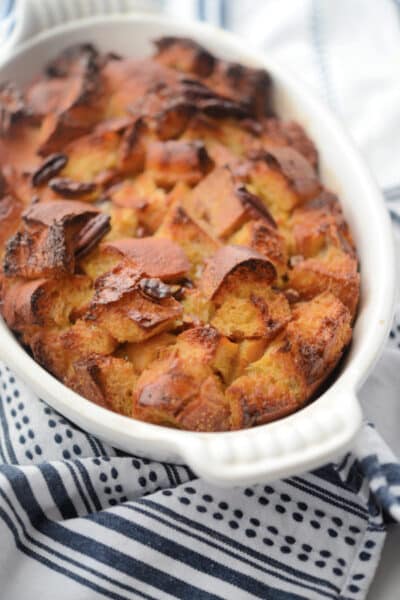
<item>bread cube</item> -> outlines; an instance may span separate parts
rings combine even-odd
[[[171,354],[166,358],[156,361],[143,372],[138,381],[133,404],[133,417],[160,424],[167,424],[177,427],[199,430],[225,430],[229,428],[229,408],[224,396],[221,378],[228,379],[234,367],[237,347],[209,326],[191,329],[179,336]]]
[[[155,294],[151,295],[143,284],[146,280],[142,276],[141,272],[131,266],[129,262],[121,262],[110,271],[103,275],[95,281],[95,294],[84,317],[87,320],[93,320],[101,327],[107,331],[120,342],[140,342],[161,332],[175,327],[182,312],[182,307],[169,292],[169,287],[156,279],[148,281],[154,281],[156,285]],[[161,293],[157,295],[157,288]]]
[[[214,238],[210,232],[206,231],[195,218],[191,216],[179,201],[171,206],[162,224],[156,233],[156,237],[167,238],[178,244],[182,249],[189,260],[192,266],[190,274],[194,277],[198,275],[199,269],[203,263],[205,258],[209,257],[219,248],[220,244],[216,238]]]
[[[289,281],[288,286],[294,289],[300,294],[300,298],[304,300],[308,300],[323,292],[325,290],[329,290],[346,305],[354,318],[357,308],[359,299],[360,277],[358,270],[357,260],[347,253],[331,245],[328,249],[316,257],[303,260],[300,259],[289,272]]]
[[[154,57],[160,64],[183,72],[197,75],[201,77],[206,77],[211,74],[216,62],[215,57],[198,43],[188,38],[165,36],[154,41],[157,51]]]
[[[116,349],[117,342],[109,333],[92,322],[79,320],[70,327],[63,329],[44,329],[38,330],[32,336],[30,342],[35,359],[49,371],[62,380],[71,377],[74,371],[73,366],[75,362],[86,359],[94,354],[108,356]]]
[[[334,296],[329,292],[325,292],[306,303],[299,304],[293,311],[293,317],[283,333],[270,344],[262,357],[247,367],[245,374],[235,380],[227,390],[226,395],[230,402],[232,419],[231,424],[233,429],[261,424],[281,417],[303,406],[317,389],[323,379],[337,364],[351,338],[351,316],[347,308]]]
[[[276,270],[280,280],[285,277],[288,269],[288,253],[286,241],[279,231],[266,220],[256,219],[252,219],[247,222],[230,237],[228,241],[229,244],[243,246],[253,249],[265,257],[272,263]]]
[[[316,197],[294,211],[291,221],[293,240],[293,254],[302,256],[306,258],[312,257],[325,250],[328,246],[332,245],[355,257],[355,251],[354,244],[348,226],[344,219],[340,205],[335,195],[327,191],[324,191]]]
[[[167,238],[144,237],[145,238],[127,238],[101,244],[96,251],[86,258],[82,263],[83,269],[94,279],[98,277],[115,266],[123,260],[130,262],[133,267],[143,274],[149,277],[156,277],[166,281],[175,281],[180,279],[189,271],[190,263],[179,246]]]
[[[127,179],[110,189],[107,193],[113,204],[113,210],[120,209],[128,209],[134,213],[136,219],[137,225],[143,227],[148,234],[155,232],[162,222],[167,212],[169,204],[169,197],[164,189],[157,186],[152,175],[148,171],[141,174],[134,179]]]
[[[24,227],[9,240],[6,249],[4,264],[4,273],[8,276],[19,276],[31,279],[39,277],[62,277],[69,273],[73,274],[75,267],[75,259],[87,252],[105,235],[109,228],[109,217],[87,204],[76,201],[59,201],[35,204],[23,214]]]
[[[146,156],[146,169],[153,178],[157,185],[168,189],[172,187],[180,181],[190,186],[192,186],[199,182],[211,169],[213,164],[203,143],[199,141],[192,141],[170,140],[165,142],[157,141],[150,142],[147,147]]]
[[[74,311],[87,303],[92,295],[91,280],[84,276],[77,275],[61,279],[38,279],[31,281],[18,280],[12,284],[3,296],[2,313],[9,326],[16,331],[33,331],[39,327],[65,327],[70,324],[70,317]]]
[[[230,168],[226,167],[216,168],[196,186],[184,204],[190,209],[191,214],[195,215],[201,222],[205,222],[211,229],[215,236],[223,238],[231,234],[252,217],[264,220],[272,226],[276,225],[262,201],[248,191],[244,185],[235,178]]]
[[[268,285],[272,283],[276,277],[276,272],[274,267],[270,261],[258,252],[242,246],[225,245],[218,250],[206,263],[206,267],[199,283],[199,287],[206,298],[211,299],[218,305],[221,301],[220,297],[232,290],[235,293],[240,294],[245,285],[249,290],[258,283],[263,282]]]
[[[118,151],[121,141],[120,137],[116,131],[105,131],[101,133],[95,132],[78,138],[66,146],[65,152],[68,157],[68,162],[60,174],[61,177],[80,182],[96,182],[96,180],[102,173],[117,168],[117,163]]]
[[[189,288],[185,287],[183,290],[183,297],[181,301],[184,309],[184,322],[198,326],[208,323],[213,310],[212,303],[204,297],[204,295],[196,288]]]
[[[169,333],[165,332],[138,343],[126,343],[121,345],[114,354],[115,356],[129,361],[133,366],[136,373],[139,374],[155,361],[166,356],[171,350],[176,342],[176,336]]]
[[[233,372],[238,352],[238,346],[225,337],[218,331],[209,325],[206,325],[189,329],[177,337],[177,347],[180,357],[189,361],[194,361],[200,364],[205,364],[210,366],[214,372],[218,374],[224,382],[229,381]]]
[[[248,178],[251,185],[249,189],[263,200],[279,226],[284,226],[287,222],[288,217],[295,207],[318,194],[321,187],[314,170],[308,161],[294,149],[289,147],[277,147],[261,154],[255,154],[251,167],[248,173]]]
[[[287,146],[291,147],[307,159],[314,169],[317,169],[318,163],[318,152],[313,141],[309,138],[304,129],[300,124],[294,121],[285,121],[272,117],[262,120],[261,134],[262,146],[267,150],[272,146]]]
[[[66,381],[67,385],[71,387],[78,393],[99,405],[112,410],[122,415],[131,416],[132,410],[132,398],[137,378],[132,365],[128,361],[110,356],[94,355],[88,358],[78,361],[74,364],[74,369],[72,374]]]

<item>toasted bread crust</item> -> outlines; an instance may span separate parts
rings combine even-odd
[[[206,297],[211,299],[215,297],[220,290],[221,286],[230,284],[230,279],[240,270],[245,277],[247,273],[255,275],[268,283],[272,283],[275,279],[276,273],[275,269],[270,261],[266,257],[255,251],[242,246],[224,246],[208,261],[200,283],[200,288]]]
[[[156,40],[153,58],[124,58],[111,54],[102,55],[90,44],[79,44],[65,50],[23,91],[10,82],[0,86],[0,254],[4,262],[0,274],[0,310],[8,325],[43,367],[90,401],[121,414],[152,423],[196,431],[226,431],[265,423],[293,412],[310,401],[340,359],[350,341],[359,298],[360,276],[356,250],[338,199],[318,179],[318,151],[300,124],[281,120],[274,114],[271,77],[265,71],[220,59],[191,39],[170,36]]]

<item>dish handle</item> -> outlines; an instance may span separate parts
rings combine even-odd
[[[180,453],[197,475],[218,486],[249,485],[271,481],[301,473],[320,466],[338,457],[351,447],[362,425],[362,414],[359,402],[354,392],[343,390],[332,395],[328,394],[296,414],[285,419],[267,425],[239,431],[216,434],[201,434],[196,437],[188,437],[180,448]]]

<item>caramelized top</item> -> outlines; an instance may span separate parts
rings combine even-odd
[[[154,57],[141,59],[99,53],[90,43],[67,48],[23,91],[8,81],[0,85],[0,195],[1,309],[4,319],[41,364],[70,387],[97,403],[133,418],[184,429],[218,431],[248,427],[279,418],[302,407],[316,393],[349,344],[359,295],[358,263],[353,241],[336,196],[324,188],[318,176],[318,152],[299,123],[281,121],[274,113],[271,78],[264,70],[222,60],[189,38],[166,37],[156,41]]]

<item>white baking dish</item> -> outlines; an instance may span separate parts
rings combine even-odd
[[[30,387],[56,409],[81,427],[111,444],[126,451],[165,461],[186,462],[194,471],[208,480],[221,485],[249,484],[283,477],[320,465],[342,452],[350,446],[360,427],[362,416],[356,393],[377,359],[391,324],[395,285],[394,255],[391,226],[381,195],[359,156],[337,122],[304,86],[267,57],[248,50],[244,41],[209,26],[198,24],[178,24],[159,17],[139,15],[95,17],[69,23],[41,34],[10,54],[0,65],[0,80],[13,79],[23,85],[44,67],[45,62],[66,46],[83,41],[93,42],[103,51],[112,50],[125,55],[147,55],[151,50],[151,40],[163,35],[182,35],[194,37],[212,51],[223,57],[266,68],[274,78],[276,90],[276,105],[281,116],[294,118],[303,124],[316,143],[320,152],[322,177],[325,184],[339,194],[345,213],[355,238],[361,262],[362,295],[352,345],[336,380],[317,400],[295,414],[275,422],[249,430],[224,433],[197,433],[178,431],[133,420],[106,410],[92,403],[70,390],[39,366],[21,347],[4,323],[0,322],[1,337],[0,356]]]

